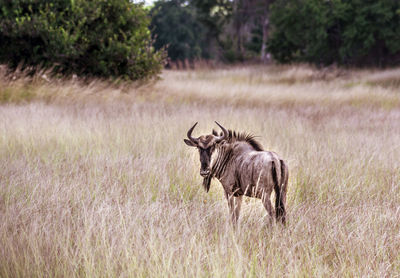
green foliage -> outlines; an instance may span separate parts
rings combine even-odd
[[[33,73],[40,69],[52,69],[54,73],[70,74],[75,73],[79,75],[105,77],[120,77],[133,80],[148,78],[155,75],[160,71],[163,58],[163,52],[155,52],[151,45],[150,33],[148,29],[149,19],[142,5],[132,3],[128,0],[93,0],[89,1],[79,0],[36,1],[28,0],[6,1],[0,0],[0,63],[6,63],[12,69],[16,69],[19,65]]]
[[[207,42],[216,42],[214,49],[210,46],[210,50],[216,52],[217,55],[210,55],[211,58],[216,56],[225,62],[231,63],[240,62],[247,60],[253,60],[257,57],[263,57],[262,45],[267,36],[268,29],[263,28],[263,24],[268,15],[268,7],[271,1],[267,0],[192,0],[188,2],[195,7],[198,14],[198,18],[207,28]]]
[[[198,20],[206,26],[207,30],[207,37],[212,38],[219,40],[219,36],[225,31],[224,28],[230,19],[232,15],[233,4],[232,1],[226,0],[189,0],[190,5],[194,7],[197,12],[197,16]]]
[[[191,6],[187,5],[181,0],[173,0],[171,1],[156,1],[151,11],[152,17],[151,27],[155,41],[154,45],[157,50],[167,47],[169,58],[173,61],[182,61],[186,59],[191,60],[202,57],[202,48],[204,41],[204,27],[196,18],[195,10]]]
[[[231,63],[245,60],[260,56],[263,42],[263,31],[262,24],[267,13],[269,1],[261,0],[191,0],[187,1],[181,0],[160,0],[155,3],[151,11],[152,17],[152,27],[156,49],[161,49],[167,46],[169,56],[172,61],[189,60],[200,57],[204,59],[219,59],[225,62]]]
[[[329,64],[336,63],[350,65],[380,65],[400,63],[400,2],[395,0],[384,0],[380,1],[366,0],[353,0],[349,1],[337,0],[326,1],[312,0],[278,0],[272,5],[270,19],[273,26],[273,31],[268,43],[268,48],[276,60],[281,62],[302,61],[320,64]]]

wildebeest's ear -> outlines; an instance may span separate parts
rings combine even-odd
[[[187,139],[184,139],[184,141],[188,146],[197,147],[197,145],[191,141]]]
[[[219,136],[217,132],[217,130],[216,132],[213,128],[212,133],[214,136]]]

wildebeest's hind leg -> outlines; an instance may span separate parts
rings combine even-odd
[[[281,172],[281,182],[279,182],[277,174],[275,162],[273,160],[272,162],[272,168],[271,168],[275,194],[276,196],[275,200],[275,204],[276,220],[285,223],[285,210],[286,192],[283,192],[282,183],[285,178],[284,172],[284,166],[282,163],[280,168]],[[284,197],[284,200],[281,198]],[[281,163],[283,162],[282,160]]]
[[[286,217],[286,213],[285,209],[286,205],[286,198],[288,183],[289,173],[288,168],[284,161],[282,160],[280,160],[281,168],[281,184],[280,197],[280,202],[279,207],[281,207],[281,211],[283,209],[281,216],[282,223],[284,223],[285,225]]]
[[[273,211],[271,201],[270,202],[271,191],[268,192],[264,192],[261,199],[264,206],[267,211],[269,219],[269,222],[272,223],[273,215]]]
[[[232,223],[235,228],[236,228],[237,225],[240,212],[242,200],[242,196],[235,197],[231,195],[225,194],[227,199]]]

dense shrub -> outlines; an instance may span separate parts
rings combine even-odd
[[[0,63],[6,63],[12,70],[20,66],[34,73],[37,69],[51,69],[56,73],[69,74],[75,73],[80,75],[106,77],[120,77],[133,80],[151,77],[160,71],[163,58],[162,52],[155,52],[151,45],[150,33],[148,27],[150,20],[142,5],[132,3],[128,0],[58,0],[52,1],[30,0],[18,0],[10,1],[0,0]]]
[[[319,64],[328,64],[335,63],[351,65],[380,65],[400,63],[400,1],[394,0],[352,0],[348,1],[336,0],[323,1],[317,0],[277,0],[271,7],[270,21],[273,27],[272,33],[268,43],[268,48],[275,59],[281,62],[304,61]]]

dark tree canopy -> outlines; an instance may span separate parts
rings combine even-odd
[[[184,58],[193,57],[201,53],[201,57],[215,59],[225,62],[256,60],[268,62],[271,56],[278,62],[306,62],[322,65],[336,64],[358,66],[370,65],[374,66],[395,65],[400,63],[400,0],[347,0],[331,0],[327,1],[313,0],[190,0],[186,1],[172,0],[158,1],[156,5],[161,12],[153,19],[157,43],[170,46],[169,55],[172,59],[180,59],[177,53]],[[194,31],[200,22],[203,27],[203,32]],[[178,27],[183,24],[186,28]],[[191,36],[194,32],[196,37]]]
[[[268,43],[268,48],[276,60],[283,62],[302,61],[325,65],[335,63],[347,65],[372,65],[376,66],[400,63],[400,1],[394,0],[384,0],[380,1],[368,0],[352,0],[348,1],[334,0],[329,1],[309,0],[277,0],[272,7],[270,19],[274,29]]]
[[[202,49],[204,41],[204,34],[205,30],[203,25],[196,19],[195,11],[192,7],[187,5],[183,0],[172,0],[170,1],[161,1],[155,2],[154,6],[151,11],[152,18],[151,27],[153,33],[154,45],[157,50],[166,47],[169,58],[173,61],[182,61],[187,60],[191,61],[202,56]]]
[[[260,57],[265,57],[266,51],[265,44],[268,33],[268,6],[272,0],[191,0],[187,1],[177,0],[161,0],[156,2],[152,10],[153,20],[152,19],[153,33],[157,48],[168,45],[168,53],[171,60],[188,59],[199,57],[207,59],[217,59],[228,62],[242,61],[249,58]]]
[[[400,64],[400,0],[332,0],[326,1],[310,0],[160,0],[155,2],[150,12],[140,4],[127,0],[57,0],[53,1],[35,0],[0,0],[0,63],[6,64],[13,70],[20,67],[33,73],[42,69],[51,69],[54,73],[67,74],[75,73],[81,76],[120,77],[133,80],[150,78],[160,71],[167,51],[170,60],[177,62],[187,61],[191,62],[199,58],[231,62],[255,60],[266,62],[272,57],[279,62],[306,62],[322,65],[335,63],[345,65],[368,65],[379,66]]]

